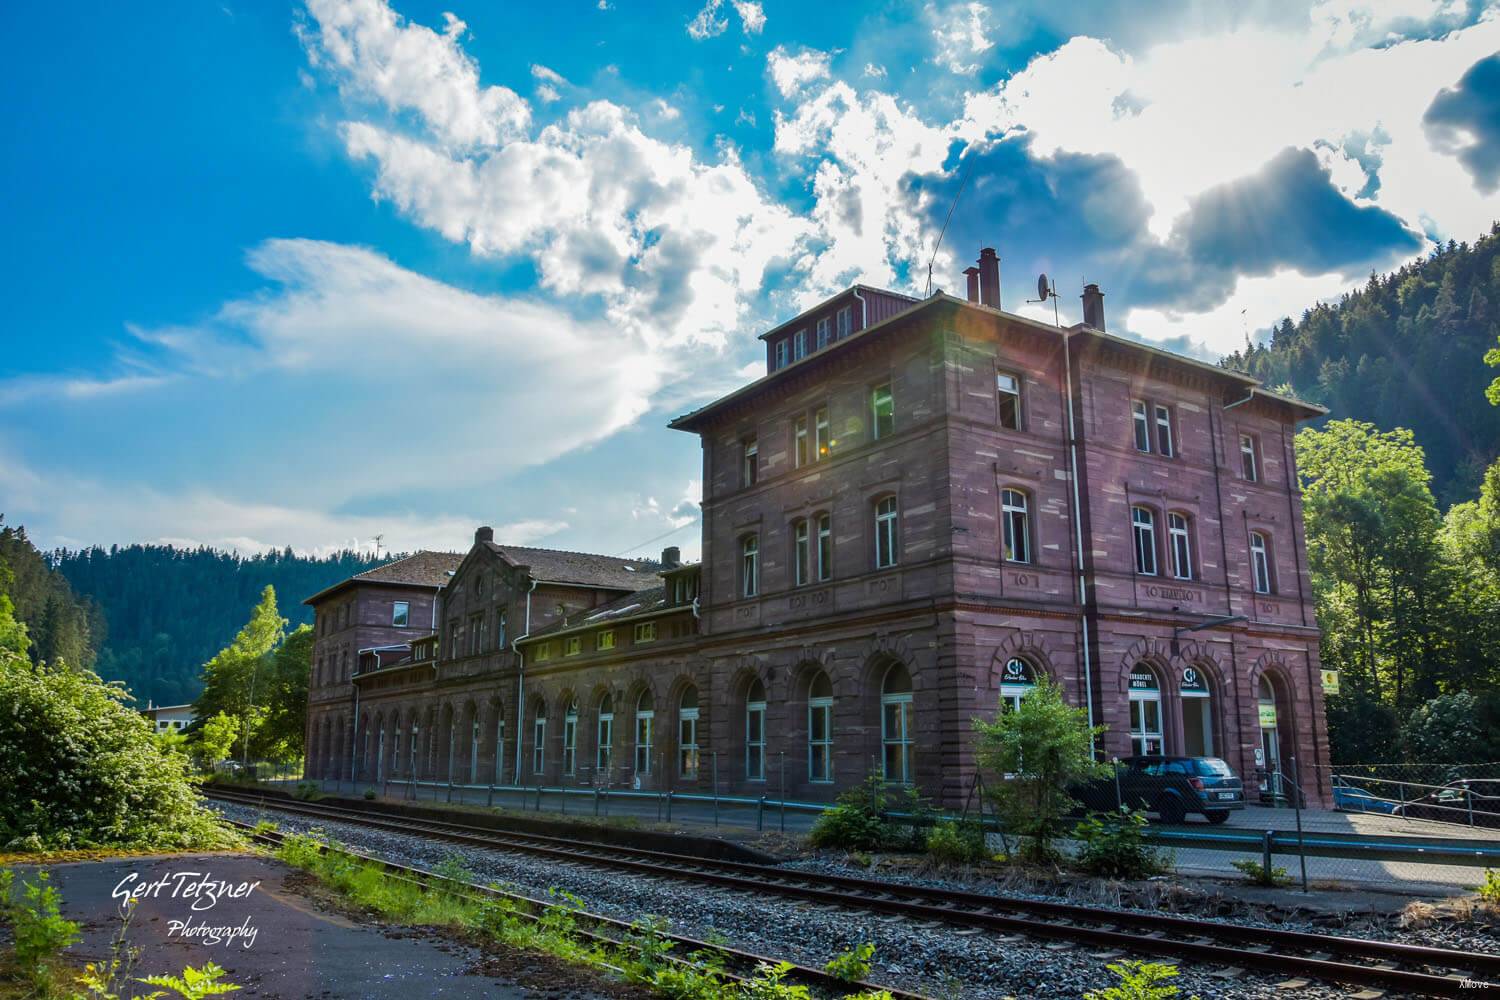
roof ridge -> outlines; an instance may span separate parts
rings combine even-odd
[[[622,561],[659,564],[658,560],[647,557],[622,556],[610,554],[549,547],[516,545],[503,542],[490,542],[498,548],[557,553],[568,555],[577,555],[603,559],[617,559]]]

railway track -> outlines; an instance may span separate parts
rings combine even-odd
[[[473,883],[354,851],[340,846],[341,853],[381,867],[391,876],[410,882],[426,891],[436,888],[476,901],[503,899],[530,908],[512,912],[522,919],[539,921],[541,912],[556,908],[561,904],[490,886]],[[696,952],[711,953],[722,961],[721,978],[740,983],[749,981],[761,965],[776,965],[783,960],[688,937],[661,933],[660,937],[681,948],[681,955]],[[857,992],[885,990],[895,1000],[929,1000],[921,995],[867,982],[849,982],[839,979],[820,969],[790,963],[788,978],[819,989],[833,996],[846,996]],[[568,911],[574,921],[587,925],[574,930],[575,935],[605,946],[628,945],[627,938],[638,929],[622,920],[569,907]],[[276,831],[257,830],[251,824],[230,820],[230,824],[242,830],[253,840],[274,848],[282,846],[285,837]],[[662,960],[675,965],[695,967],[694,961],[666,954]]]
[[[1500,955],[1192,919],[942,888],[904,885],[851,876],[796,872],[772,865],[724,861],[554,837],[501,831],[465,824],[212,789],[204,794],[213,799],[436,839],[467,846],[524,853],[591,866],[693,881],[746,891],[924,921],[1083,945],[1110,953],[1128,953],[1173,959],[1213,967],[1228,980],[1248,971],[1424,996],[1461,996],[1478,989],[1500,989]]]

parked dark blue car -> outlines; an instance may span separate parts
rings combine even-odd
[[[1180,823],[1190,814],[1200,814],[1213,824],[1225,823],[1231,811],[1243,809],[1245,805],[1243,782],[1222,759],[1210,757],[1141,756],[1121,759],[1117,779],[1107,778],[1074,791],[1074,795],[1086,808],[1100,811],[1114,809],[1120,804],[1157,813],[1163,823]]]

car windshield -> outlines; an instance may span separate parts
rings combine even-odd
[[[1226,762],[1217,758],[1200,758],[1195,761],[1197,774],[1207,776],[1219,776],[1223,777],[1232,776],[1233,772]]]

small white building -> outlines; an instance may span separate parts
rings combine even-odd
[[[183,730],[190,724],[194,717],[192,704],[168,706],[155,706],[148,701],[148,705],[142,712],[153,724],[153,728],[156,733]]]

